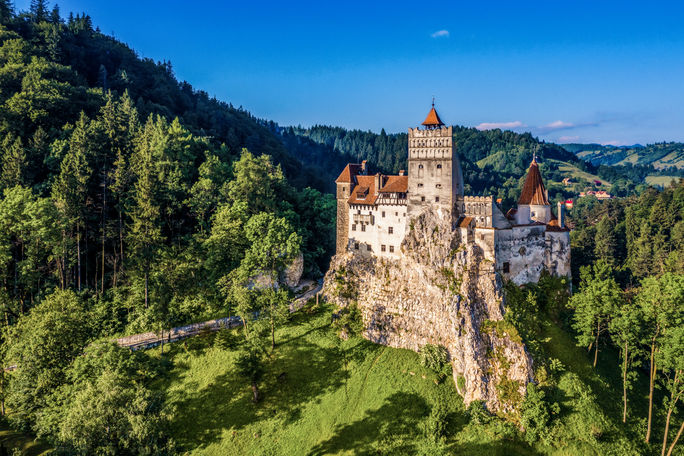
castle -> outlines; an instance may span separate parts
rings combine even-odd
[[[552,211],[536,158],[531,162],[517,206],[504,214],[493,196],[464,196],[461,166],[453,141],[452,128],[444,125],[433,105],[421,128],[408,128],[408,173],[402,170],[396,175],[370,174],[365,160],[360,164],[348,164],[336,180],[337,214],[337,254],[351,251],[359,255],[398,260],[402,258],[402,242],[411,224],[410,220],[429,210],[443,217],[451,217],[452,230],[459,230],[462,243],[478,245],[483,255],[503,277],[519,284],[538,281],[543,269],[556,276],[570,276],[570,247],[569,230],[565,225],[565,206],[559,202],[556,216]]]

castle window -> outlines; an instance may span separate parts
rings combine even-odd
[[[381,252],[385,252],[386,251],[386,247],[385,245],[381,245]]]
[[[371,251],[371,245],[369,244],[365,247],[367,247],[367,251]]]
[[[423,183],[418,183],[418,188],[422,188],[423,187]]]
[[[442,185],[440,184],[436,184],[436,188],[442,188]]]
[[[384,219],[385,215],[385,211],[382,211],[382,216]]]
[[[356,224],[352,224],[351,229],[352,231],[356,231]]]
[[[359,248],[359,243],[355,243],[354,246],[354,247],[357,251]]]
[[[419,169],[423,169],[423,165],[421,163],[419,166]]]
[[[389,248],[389,252],[392,253],[394,252],[394,246],[390,245]]]
[[[442,165],[440,164],[438,164],[437,167],[437,169],[442,169]]]
[[[425,202],[425,196],[421,196],[421,202]]]
[[[366,231],[366,225],[362,223],[361,226],[361,231],[364,232]]]
[[[398,218],[399,214],[398,212],[397,212],[395,212],[395,216],[397,216]]]
[[[388,227],[388,232],[389,234],[393,234],[393,227]]]
[[[510,266],[509,262],[504,262],[503,265],[503,273],[509,273],[510,271]]]

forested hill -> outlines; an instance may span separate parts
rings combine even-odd
[[[48,144],[59,136],[65,123],[74,123],[83,111],[88,118],[95,116],[104,102],[105,94],[110,91],[115,98],[127,92],[140,118],[145,119],[151,114],[159,114],[170,120],[176,117],[189,132],[214,144],[224,144],[229,152],[235,155],[244,147],[256,153],[270,155],[276,163],[281,165],[291,184],[297,187],[311,186],[320,189],[330,190],[330,182],[319,177],[321,160],[311,160],[304,164],[293,158],[267,125],[244,110],[210,97],[206,92],[194,89],[189,83],[176,81],[170,62],[155,62],[147,58],[140,58],[133,49],[93,27],[91,18],[86,15],[70,15],[66,21],[61,18],[57,6],[50,11],[45,2],[37,2],[33,12],[14,14],[9,1],[1,1],[0,33],[2,73],[0,77],[1,129],[3,136],[10,133],[23,139],[23,144],[35,139]],[[51,170],[42,167],[43,156],[28,157],[31,168],[26,172],[32,184],[40,184]]]
[[[454,125],[454,140],[462,163],[466,192],[472,194],[492,194],[504,200],[504,206],[510,206],[516,200],[528,166],[534,153],[539,157],[550,194],[554,200],[576,196],[577,192],[593,186],[596,179],[602,181],[602,185],[616,195],[625,196],[645,187],[645,178],[659,172],[650,166],[634,165],[618,166],[592,165],[559,145],[540,141],[528,133],[521,134],[497,129],[485,131]],[[315,126],[311,128],[286,128],[281,130],[283,137],[290,138],[294,136],[307,139],[326,148],[331,156],[335,153],[348,155],[356,162],[366,159],[375,168],[385,172],[396,172],[407,167],[407,134],[387,134],[384,130],[379,134],[367,131],[349,130],[339,127]],[[562,185],[561,181],[568,176],[576,183],[571,186]]]
[[[562,146],[567,150],[574,153],[579,157],[596,165],[615,165],[624,164],[651,165],[655,168],[664,172],[674,172],[684,169],[684,143],[672,142],[663,142],[643,146],[639,145],[627,146],[607,146],[596,144],[567,144]]]

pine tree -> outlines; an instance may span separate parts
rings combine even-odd
[[[30,13],[33,19],[36,23],[42,22],[47,20],[48,16],[48,8],[46,0],[31,0],[30,7]]]
[[[145,308],[149,307],[149,283],[150,269],[159,245],[163,239],[160,225],[160,211],[157,201],[157,191],[158,183],[153,160],[153,149],[159,140],[160,131],[155,131],[156,126],[151,115],[150,116],[135,151],[133,159],[133,172],[135,176],[135,181],[131,217],[132,223],[128,235],[129,240],[133,253],[131,258],[138,266],[142,273],[144,281],[144,300]]]
[[[84,225],[85,208],[87,193],[87,184],[92,171],[88,162],[89,155],[88,142],[88,120],[83,112],[76,124],[71,136],[67,153],[60,166],[60,173],[53,186],[53,196],[56,205],[76,234],[77,288],[81,291],[81,247],[82,229]]]
[[[2,165],[2,169],[0,177],[0,185],[6,188],[8,188],[24,184],[24,177],[26,166],[26,156],[20,136],[15,138],[9,133],[2,143],[2,150],[3,154]]]

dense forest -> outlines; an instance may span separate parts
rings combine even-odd
[[[2,313],[3,365],[21,365],[8,384],[5,376],[0,379],[2,411],[7,405],[12,423],[67,448],[84,448],[101,438],[81,413],[121,413],[119,404],[132,403],[116,444],[134,454],[160,451],[168,445],[162,431],[161,398],[148,388],[154,377],[140,358],[110,344],[91,344],[117,335],[164,328],[239,311],[233,303],[242,303],[242,312],[251,314],[258,303],[248,287],[255,275],[277,273],[302,253],[305,275],[318,278],[325,269],[334,244],[334,198],[311,187],[330,188],[315,167],[291,156],[280,139],[247,112],[222,103],[175,80],[170,64],[141,59],[130,48],[94,29],[88,15],[77,15],[62,19],[56,6],[50,10],[44,1],[34,1],[29,12],[15,13],[9,0],[0,3],[0,307]],[[92,403],[102,400],[94,410],[84,411],[78,405]],[[242,301],[233,296],[243,290]],[[105,390],[114,396],[100,397]]]

